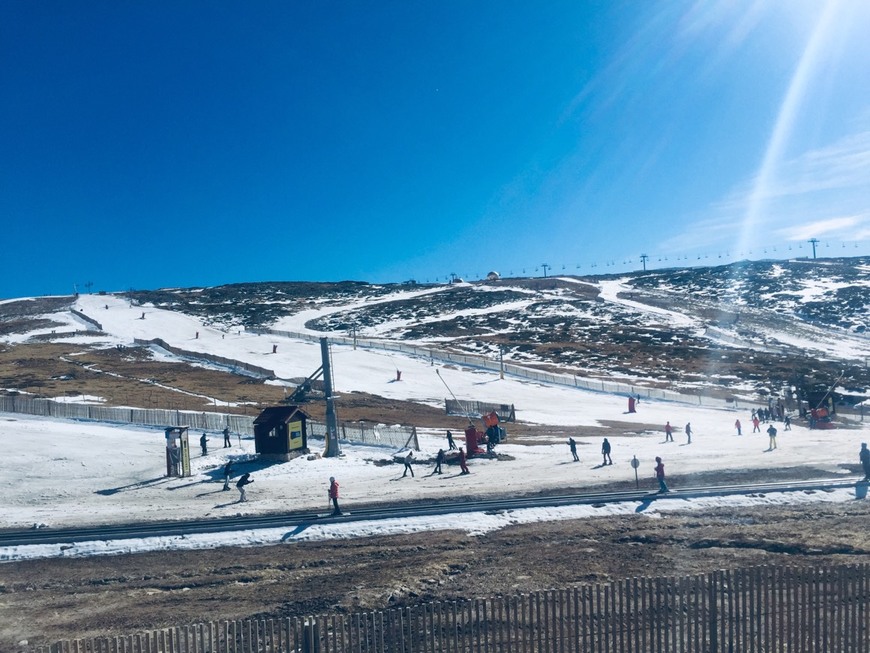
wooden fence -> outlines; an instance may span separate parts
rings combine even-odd
[[[767,567],[722,571],[688,577],[640,578],[511,596],[463,601],[440,601],[406,608],[363,613],[285,619],[214,622],[121,637],[60,642],[37,650],[41,653],[457,653],[822,653],[867,653],[870,649],[870,564],[817,567]]]

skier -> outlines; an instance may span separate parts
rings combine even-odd
[[[859,454],[859,458],[862,465],[864,476],[865,476],[864,481],[870,481],[870,451],[866,442],[861,444],[861,449]]]
[[[572,455],[575,462],[579,462],[579,458],[577,452],[576,445],[576,441],[571,437],[569,437],[568,444]]]
[[[404,461],[404,472],[402,476],[404,478],[410,470],[410,472],[413,479],[414,475],[412,466],[413,458],[413,451],[409,451],[407,455],[405,456]]]
[[[224,448],[228,448],[231,447],[230,436],[230,432],[228,426],[224,428],[223,433],[224,442],[223,444]]]
[[[668,488],[665,481],[665,472],[664,465],[660,457],[656,457],[655,460],[657,464],[655,468],[655,474],[657,479],[659,483],[659,493],[665,493],[670,492]]]
[[[790,431],[791,429],[791,422],[790,417],[789,415],[785,415],[783,419],[784,423],[784,430],[786,431]]]
[[[776,444],[776,440],[777,430],[771,423],[767,431],[769,438],[769,447],[768,451],[771,451],[777,448]]]
[[[670,443],[674,441],[672,436],[673,430],[672,426],[670,424],[668,420],[665,426],[666,442],[670,441]]]
[[[247,485],[254,482],[253,479],[250,479],[250,473],[244,473],[237,482],[236,486],[240,493],[240,497],[239,502],[247,502],[245,487]]]
[[[447,430],[447,434],[448,450],[452,451],[457,449],[456,445],[453,438],[452,432],[449,430]]]
[[[232,461],[228,461],[224,467],[223,471],[224,481],[223,491],[227,491],[230,489],[229,484],[232,472]]]
[[[603,465],[612,465],[611,450],[611,445],[607,438],[604,438],[602,446]]]
[[[692,429],[690,423],[687,423],[685,427],[685,432],[687,436],[688,440],[687,439],[687,444],[691,444]]]
[[[465,452],[463,448],[459,447],[458,449],[459,453],[459,462],[461,470],[461,475],[470,474],[470,472],[467,466],[466,461],[467,460]]]
[[[330,477],[330,484],[328,492],[328,496],[332,503],[334,508],[332,514],[334,516],[341,515],[342,513],[339,507],[338,501],[339,495],[339,485],[335,478],[336,477]]]
[[[435,474],[442,474],[442,469],[441,467],[444,461],[445,457],[445,453],[443,449],[439,449],[438,453],[436,457],[435,465],[434,469],[432,473]]]
[[[207,441],[208,443],[207,437],[205,432],[204,432],[199,440],[203,457],[207,455]]]
[[[753,429],[752,433],[759,432],[760,432],[760,420],[757,414],[752,418],[753,428]]]
[[[738,418],[735,422],[735,427],[737,431],[737,435],[740,436],[742,435],[742,429],[741,431],[742,426],[740,421]]]

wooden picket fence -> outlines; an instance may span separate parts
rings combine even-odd
[[[686,577],[639,578],[517,595],[464,601],[440,601],[399,609],[351,614],[282,619],[214,622],[125,636],[60,642],[37,650],[41,653],[534,653],[848,653],[870,652],[870,564],[817,567],[764,567],[722,571]]]

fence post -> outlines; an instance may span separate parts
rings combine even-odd
[[[710,653],[718,653],[718,632],[717,628],[718,614],[718,572],[715,571],[708,574],[709,608],[709,613],[708,617],[709,621]]]

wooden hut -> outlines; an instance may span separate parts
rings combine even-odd
[[[289,460],[303,453],[308,453],[307,440],[307,423],[308,415],[296,405],[266,407],[254,421],[255,449],[260,456],[282,460]]]

